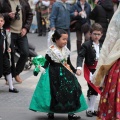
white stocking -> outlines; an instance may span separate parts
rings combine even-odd
[[[92,103],[91,108],[92,106],[92,112],[94,112],[95,108],[96,100],[97,96],[96,95],[92,95],[91,98]]]
[[[13,86],[12,76],[11,73],[7,75],[6,74],[6,78],[8,82],[9,86],[9,87],[12,91],[14,87]]]
[[[91,98],[92,94],[91,96],[87,98],[88,107],[87,111],[92,111],[92,96]]]

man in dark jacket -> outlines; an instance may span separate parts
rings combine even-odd
[[[9,28],[11,33],[11,42],[12,54],[11,52],[12,58],[12,66],[13,76],[14,76],[16,81],[20,83],[22,83],[22,79],[19,76],[19,74],[23,71],[25,63],[29,54],[28,45],[27,32],[28,32],[31,25],[32,20],[33,16],[30,6],[28,2],[28,0],[0,0],[0,14],[1,12],[5,19],[5,23],[4,28]],[[14,56],[14,47],[17,46],[20,52],[20,57],[15,67]]]
[[[100,3],[96,5],[96,6],[92,11],[90,15],[90,19],[94,20],[95,22],[100,24],[103,28],[103,35],[100,41],[102,43],[103,43],[105,38],[108,26],[111,19],[114,13],[112,0],[99,0],[101,1],[97,1]]]

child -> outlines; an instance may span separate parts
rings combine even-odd
[[[97,23],[96,23],[92,25],[90,33],[91,33],[90,36],[91,36],[90,40],[85,42],[85,43],[82,44],[80,51],[77,58],[77,71],[80,76],[82,72],[81,69],[83,63],[83,59],[85,59],[84,75],[85,79],[87,79],[87,75],[91,75],[89,76],[88,77],[88,88],[89,88],[87,92],[88,102],[88,108],[86,112],[86,115],[89,117],[95,116],[97,115],[97,111],[95,111],[94,106],[95,108],[95,103],[97,95],[98,95],[99,89],[98,89],[97,88],[93,89],[93,85],[91,88],[91,84],[90,80],[92,76],[92,75],[95,71],[97,62],[99,58],[99,54],[101,47],[101,43],[100,45],[99,41],[102,35],[102,30],[103,30],[101,25]],[[94,90],[96,89],[97,89],[97,90]]]
[[[76,119],[80,119],[80,116],[77,116],[73,113],[78,112],[88,109],[87,108],[86,102],[85,100],[81,90],[81,87],[77,79],[74,74],[75,72],[76,74],[76,70],[72,65],[69,58],[70,52],[68,48],[66,47],[68,36],[67,32],[61,29],[57,29],[59,30],[55,30],[55,32],[52,37],[53,45],[51,45],[47,51],[45,58],[46,58],[46,61],[44,65],[45,71],[45,73],[41,75],[40,79],[38,83],[35,91],[32,98],[29,109],[34,111],[47,112],[48,114],[48,118],[50,119],[54,119],[54,113],[68,113],[68,119],[71,120]]]
[[[4,18],[0,13],[0,76],[1,78],[3,74],[8,82],[9,86],[9,92],[16,93],[18,93],[18,90],[17,89],[13,87],[13,84],[11,72],[10,63],[8,55],[8,52],[11,52],[11,49],[9,48],[8,47],[7,41],[6,34],[5,30],[3,28],[4,22]]]

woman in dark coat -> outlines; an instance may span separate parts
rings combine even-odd
[[[71,18],[72,20],[76,20],[77,22],[75,24],[75,28],[77,40],[76,42],[77,48],[77,53],[79,53],[82,42],[82,36],[84,33],[85,41],[88,40],[89,40],[90,34],[89,36],[90,21],[89,16],[91,12],[91,8],[89,3],[85,0],[78,0],[77,3],[72,6],[71,11]]]
[[[108,26],[111,19],[114,13],[112,0],[101,0],[100,2],[99,0],[99,5],[98,3],[92,11],[89,17],[91,19],[95,21],[95,22],[100,24],[103,28],[103,35],[100,41],[101,42],[103,43],[105,38]]]

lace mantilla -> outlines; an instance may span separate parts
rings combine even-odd
[[[50,49],[48,49],[46,54],[50,55],[49,56],[50,58],[51,56],[51,58],[54,62],[61,63],[62,61],[62,63],[67,61],[68,56],[70,55],[70,51],[69,50],[66,46],[64,47],[60,50],[59,49],[56,45],[53,45],[48,48]]]

